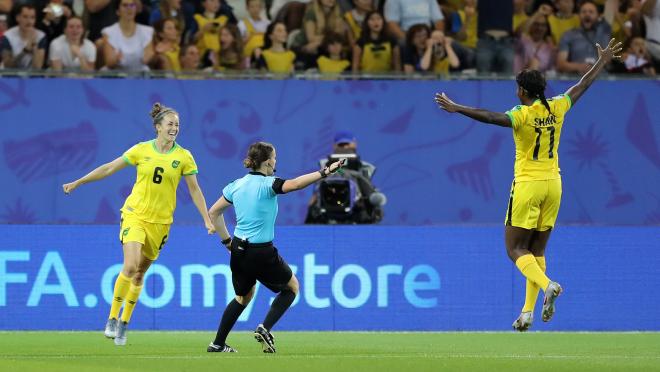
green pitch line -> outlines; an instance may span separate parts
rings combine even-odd
[[[633,371],[660,371],[660,333],[425,333],[275,332],[278,353],[274,355],[263,354],[259,345],[253,338],[252,333],[240,332],[230,334],[228,343],[240,351],[236,354],[206,353],[206,347],[213,337],[215,332],[150,332],[128,331],[128,346],[118,347],[97,332],[0,332],[0,371],[63,371],[72,372],[95,371],[285,371],[337,372],[352,371],[488,371]]]

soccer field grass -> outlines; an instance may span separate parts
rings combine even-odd
[[[230,334],[228,343],[239,350],[238,354],[208,353],[204,350],[214,334],[210,332],[130,332],[127,347],[117,347],[100,332],[0,332],[0,371],[143,371],[147,370],[168,371],[236,371],[243,370],[276,371],[431,371],[446,370],[479,371],[506,370],[561,371],[660,370],[660,333],[442,333],[413,333],[275,332],[278,354],[263,354],[259,345],[253,338],[252,333],[238,332]]]

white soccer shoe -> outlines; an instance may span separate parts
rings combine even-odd
[[[116,318],[112,318],[108,320],[106,324],[104,334],[106,338],[109,338],[113,339],[116,337],[117,333],[117,327],[118,321]]]
[[[554,282],[550,282],[545,292],[543,307],[542,312],[542,321],[546,322],[550,321],[553,316],[555,312],[555,305],[554,303],[557,297],[562,293],[563,289],[558,283]]]
[[[520,332],[524,332],[531,328],[533,321],[533,313],[531,312],[521,312],[521,313],[518,318],[514,321],[512,325],[513,329],[518,331]]]
[[[123,321],[119,321],[118,324],[116,337],[114,339],[114,344],[118,346],[122,346],[126,345],[127,340],[126,333],[128,323]]]

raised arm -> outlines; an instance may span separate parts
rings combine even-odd
[[[282,187],[282,191],[285,193],[302,189],[319,180],[326,177],[331,174],[335,173],[342,167],[346,164],[346,159],[342,159],[336,162],[335,162],[321,170],[303,175],[291,180],[287,180],[283,183]]]
[[[207,208],[206,202],[203,194],[199,185],[195,174],[193,174],[184,176],[191,197],[195,205],[203,219],[209,235],[215,233],[216,229],[210,218],[206,208]]]
[[[62,186],[65,194],[69,194],[80,185],[96,181],[103,179],[128,166],[128,164],[122,157],[118,157],[118,158],[108,163],[102,165],[98,167],[86,175],[79,179],[70,183],[65,184]]]
[[[435,101],[438,105],[441,108],[448,112],[452,113],[457,112],[483,123],[492,124],[504,127],[513,127],[510,119],[505,113],[493,112],[487,110],[465,106],[457,104],[447,97],[445,93],[436,93],[435,97]]]
[[[570,98],[573,106],[578,100],[591,85],[602,70],[613,58],[620,58],[619,54],[622,50],[622,43],[618,42],[614,39],[611,39],[604,50],[599,44],[595,44],[598,50],[598,59],[594,65],[590,68],[577,84],[568,89],[566,93]]]

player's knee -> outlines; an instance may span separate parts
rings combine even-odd
[[[133,277],[132,282],[137,285],[139,286],[143,284],[144,278],[145,273],[140,271],[136,271],[135,275]]]
[[[133,278],[136,274],[138,270],[137,264],[131,264],[125,263],[122,269],[123,274],[129,278]]]
[[[236,301],[242,305],[245,306],[247,306],[250,302],[252,298],[252,296],[250,293],[244,296],[235,296]]]
[[[292,292],[297,296],[299,292],[299,283],[296,277],[294,275],[288,285],[288,289]]]

